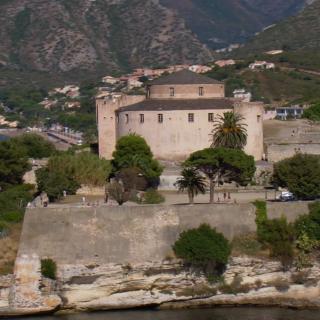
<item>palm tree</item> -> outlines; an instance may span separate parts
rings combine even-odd
[[[244,118],[239,114],[232,112],[226,112],[222,117],[220,114],[214,122],[214,125],[212,133],[213,139],[212,147],[221,147],[237,149],[243,149],[247,142],[247,131],[246,127],[247,125],[243,123]]]
[[[193,168],[185,168],[181,173],[182,177],[177,179],[175,185],[179,190],[183,192],[183,191],[187,190],[189,199],[189,203],[192,204],[194,203],[194,197],[200,193],[205,194],[206,190],[206,179],[201,175],[197,169]]]

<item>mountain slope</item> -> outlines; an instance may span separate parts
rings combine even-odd
[[[126,70],[130,68],[145,65],[199,62],[207,61],[211,57],[210,53],[190,31],[186,28],[182,19],[177,17],[173,12],[149,0],[12,0],[0,0],[0,61],[4,64],[15,65],[23,68],[54,72],[67,72],[80,69],[94,72],[102,69],[112,71]]]
[[[316,0],[296,16],[289,18],[260,34],[238,51],[242,54],[242,55],[255,52],[262,52],[267,50],[278,49],[282,48],[292,50],[312,50],[320,48],[320,0]]]
[[[213,48],[220,48],[231,43],[237,43],[245,41],[255,33],[267,26],[286,17],[293,15],[300,11],[309,0],[209,0],[160,0],[161,3],[169,8],[174,9],[186,21],[187,25],[193,32],[197,34],[200,40]]]

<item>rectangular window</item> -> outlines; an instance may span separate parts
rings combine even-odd
[[[188,116],[188,122],[191,122],[189,123],[194,122],[194,113],[189,113]]]
[[[170,89],[170,97],[174,97],[175,93],[175,90],[172,86]]]
[[[261,119],[261,115],[258,115],[257,118],[257,122],[260,123]]]
[[[140,114],[140,123],[144,123],[144,114]]]
[[[214,114],[212,113],[208,113],[208,122],[213,122],[214,120]]]
[[[127,114],[125,114],[125,119],[126,123],[129,123],[129,115]]]
[[[163,114],[158,114],[158,123],[163,123]]]
[[[203,87],[199,87],[199,96],[203,96],[204,94],[204,88]]]

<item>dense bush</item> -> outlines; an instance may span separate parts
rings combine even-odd
[[[119,172],[121,169],[128,168],[139,168],[151,184],[157,182],[163,170],[158,161],[154,159],[150,148],[143,137],[137,135],[131,134],[132,135],[125,136],[119,139],[116,145],[116,149],[113,155],[113,160],[112,162],[115,172]]]
[[[206,275],[217,274],[221,272],[227,263],[231,252],[231,246],[227,239],[220,233],[205,223],[198,228],[182,232],[173,247],[176,256],[195,267],[200,268],[204,271]]]
[[[56,278],[57,267],[55,262],[51,259],[42,259],[41,262],[41,272],[42,276],[50,279],[55,280]]]
[[[304,234],[305,234],[311,239],[316,240],[320,240],[320,202],[315,202],[317,203],[310,204],[309,207],[309,214],[300,216],[295,222],[295,227],[296,233],[298,238]]]
[[[314,155],[298,154],[293,157],[282,161],[281,161],[275,165],[274,180],[275,184],[279,185],[279,186],[288,188],[292,193],[300,199],[313,199],[317,198],[320,194],[320,156]]]
[[[160,204],[164,202],[165,202],[165,200],[164,196],[160,194],[157,190],[153,189],[148,189],[145,193],[143,199],[143,203],[146,204]]]

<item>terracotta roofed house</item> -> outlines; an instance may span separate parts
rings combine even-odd
[[[187,70],[183,70],[178,72],[159,78],[147,84],[147,91],[146,96],[133,96],[123,95],[117,99],[105,97],[97,98],[97,118],[99,137],[99,152],[101,157],[111,160],[117,139],[121,137],[133,133],[143,136],[146,140],[155,156],[159,159],[173,161],[184,160],[193,152],[210,146],[214,119],[219,115],[229,111],[240,113],[244,117],[247,124],[248,136],[248,141],[245,151],[249,154],[254,156],[256,160],[261,160],[263,153],[263,107],[262,103],[244,102],[240,100],[225,97],[225,88],[223,83],[208,77]]]

